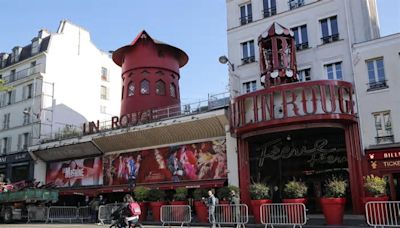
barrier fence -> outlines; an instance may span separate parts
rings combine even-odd
[[[106,223],[104,222],[110,221],[110,223],[112,219],[111,218],[112,213],[118,209],[121,205],[122,204],[117,204],[113,203],[115,204],[109,204],[100,206],[99,208],[98,215],[98,219],[100,222],[100,223],[104,225]]]
[[[81,224],[82,222],[83,224],[86,219],[88,223],[92,218],[91,215],[91,207],[86,206],[84,207],[80,207],[76,210],[78,210],[78,219],[81,220]]]
[[[304,204],[300,203],[275,203],[273,204],[265,204],[261,205],[260,209],[260,213],[261,223],[265,225],[265,228],[269,226],[274,227],[274,225],[289,225],[294,227],[298,226],[301,227],[306,224],[307,220],[306,213],[306,208]]]
[[[59,221],[65,220],[69,220],[69,221],[71,224],[73,220],[78,220],[78,209],[77,207],[67,206],[50,206],[48,212],[47,221],[45,222],[51,221],[52,224],[54,220]]]
[[[40,207],[34,206],[30,206],[27,208],[28,214],[27,219],[27,223],[29,223],[33,221],[41,221],[45,222],[47,219],[48,211],[48,207]]]
[[[249,223],[248,222],[248,206],[245,204],[231,205],[225,204],[215,205],[215,210],[214,217],[211,215],[209,215],[209,222],[212,224],[214,219],[215,224],[221,227],[221,225],[236,225],[236,227],[245,227],[245,224]]]
[[[166,224],[170,225],[173,224],[180,224],[181,228],[185,223],[188,227],[192,219],[191,214],[191,207],[188,205],[163,205],[160,209],[161,218],[162,226]]]
[[[367,224],[370,226],[379,227],[377,226],[384,227],[400,227],[400,201],[375,201],[371,202],[367,202],[365,206]]]

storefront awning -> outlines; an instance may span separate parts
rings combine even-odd
[[[104,153],[116,151],[131,150],[131,149],[148,147],[175,143],[209,138],[225,136],[226,134],[225,126],[229,124],[228,119],[224,109],[206,113],[207,114],[190,117],[179,118],[167,121],[155,123],[143,129],[129,130],[115,134],[94,138],[93,141]]]
[[[97,156],[102,154],[102,152],[92,141],[86,141],[88,142],[72,143],[73,144],[59,146],[55,144],[53,147],[37,147],[36,150],[32,150],[32,153],[44,161],[51,161],[62,160],[66,159],[82,157]]]

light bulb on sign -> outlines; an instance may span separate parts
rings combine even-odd
[[[289,69],[290,70],[286,70],[286,76],[288,77],[292,77],[293,75],[293,71]]]
[[[280,73],[276,70],[272,72],[271,75],[272,78],[277,78],[279,74]]]

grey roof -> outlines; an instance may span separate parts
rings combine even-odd
[[[31,44],[22,48],[19,59],[19,61],[17,62],[12,63],[11,60],[11,55],[9,55],[5,65],[4,68],[15,64],[19,62],[29,58],[33,56],[35,56],[31,54]],[[51,36],[46,36],[48,37],[43,38],[41,42],[39,52],[34,55],[37,55],[42,52],[47,51],[49,43],[50,37]],[[0,67],[1,69],[1,65]]]

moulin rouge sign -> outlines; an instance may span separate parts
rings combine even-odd
[[[233,110],[234,114],[233,119],[235,126],[239,126],[247,124],[251,122],[269,121],[270,120],[319,114],[346,114],[355,115],[353,96],[354,92],[351,83],[346,82],[330,81],[324,80],[322,81],[316,81],[300,83],[295,83],[287,84],[266,89],[247,94],[237,98]],[[251,105],[248,105],[251,100],[253,101]],[[278,113],[276,107],[280,107]]]
[[[163,117],[162,113],[157,112],[157,116],[155,113],[155,110],[149,110],[145,111],[139,111],[134,113],[123,115],[119,117],[114,115],[111,119],[111,129],[117,129],[122,127],[133,126],[150,122],[153,120],[161,119]],[[98,120],[96,121],[92,121],[88,123],[84,123],[83,126],[83,134],[92,134],[98,132],[100,132],[100,121]]]

